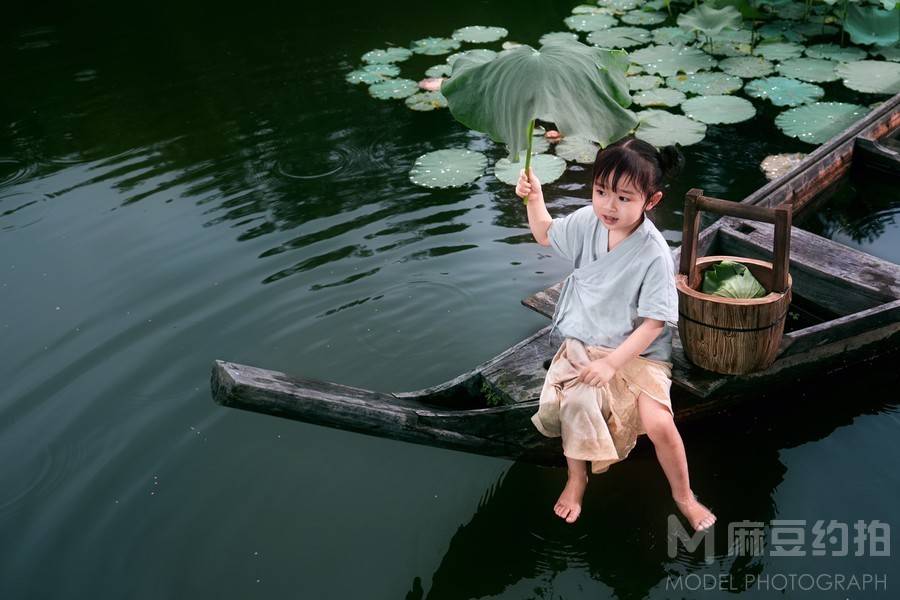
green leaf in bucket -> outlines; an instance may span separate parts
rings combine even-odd
[[[790,109],[778,115],[775,119],[775,123],[783,133],[809,143],[819,144],[824,142],[845,129],[869,112],[869,109],[859,105],[836,102],[817,102]]]
[[[635,136],[657,147],[678,144],[686,146],[700,142],[705,136],[708,126],[681,115],[677,115],[661,110],[649,109],[637,113],[640,123]]]
[[[900,92],[900,64],[892,62],[868,60],[841,63],[835,69],[838,76],[843,79],[844,85],[851,89],[868,93],[895,94]]]
[[[424,154],[417,158],[409,175],[412,182],[417,185],[432,188],[445,188],[462,186],[473,182],[482,176],[487,165],[487,158],[481,153],[460,149],[443,149]]]
[[[770,100],[774,106],[798,106],[816,101],[822,98],[825,93],[824,89],[817,85],[803,82],[792,78],[776,76],[749,81],[744,88],[745,93],[752,97]]]
[[[681,109],[687,117],[709,124],[727,124],[740,122],[751,119],[756,113],[754,106],[747,100],[736,96],[720,95],[710,95],[708,96],[700,96],[687,100],[681,104]]]
[[[537,154],[532,157],[530,168],[540,181],[542,185],[554,182],[566,171],[566,161],[557,156],[546,154]],[[521,171],[526,167],[524,161],[513,161],[503,158],[496,163],[494,173],[499,180],[509,185],[516,185]]]
[[[505,28],[493,26],[468,26],[455,30],[451,35],[452,39],[464,42],[473,43],[487,43],[497,41],[507,36],[508,32]]]
[[[746,266],[736,261],[724,260],[705,270],[701,292],[722,297],[741,299],[751,299],[765,296],[767,292]]]

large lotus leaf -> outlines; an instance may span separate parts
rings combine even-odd
[[[774,69],[772,63],[762,57],[756,56],[743,56],[741,57],[734,57],[725,59],[720,62],[719,67],[724,72],[734,76],[746,78],[752,78],[761,77],[772,73]]]
[[[564,19],[565,24],[572,30],[586,32],[613,27],[617,24],[615,17],[607,14],[596,13],[594,14],[580,14],[572,15]]]
[[[655,106],[665,106],[670,107],[680,105],[685,99],[685,94],[677,90],[666,88],[658,88],[639,92],[633,96],[633,102],[638,105],[650,107]]]
[[[689,31],[699,31],[708,37],[719,33],[725,29],[738,29],[742,21],[742,17],[738,10],[731,6],[726,6],[722,8],[715,8],[706,2],[693,9],[680,15],[677,20],[678,26]]]
[[[702,286],[702,293],[716,295],[721,297],[741,299],[751,299],[765,296],[767,292],[746,266],[735,261],[723,260],[705,270]]]
[[[395,76],[400,74],[400,68],[395,65],[386,63],[374,63],[362,67],[347,74],[345,78],[349,83],[357,84],[360,83],[373,84]]]
[[[842,47],[836,44],[829,43],[827,44],[817,44],[806,48],[806,55],[811,58],[827,59],[842,62],[848,62],[866,59],[867,53],[863,50],[852,46]]]
[[[374,64],[379,63],[391,63],[405,61],[411,57],[412,53],[409,49],[396,47],[372,50],[363,54],[361,58],[365,62]]]
[[[749,81],[743,89],[748,96],[769,100],[776,106],[798,106],[816,101],[824,96],[824,89],[814,84],[802,82],[796,79],[776,76]]]
[[[481,153],[460,149],[444,149],[427,153],[417,158],[409,174],[411,181],[418,185],[431,188],[443,188],[463,186],[472,182],[481,177],[487,165],[487,158]]]
[[[893,94],[900,93],[900,64],[884,61],[863,60],[839,64],[836,68],[836,72],[848,88],[863,92],[887,94]]]
[[[681,46],[689,44],[696,40],[696,34],[692,31],[686,31],[678,27],[663,27],[652,30],[653,43],[660,45],[668,45]]]
[[[671,76],[666,79],[666,86],[683,92],[701,95],[721,95],[731,93],[740,89],[743,83],[741,78],[719,72],[702,72],[689,75],[681,75]]]
[[[708,126],[681,115],[677,115],[661,110],[650,109],[636,113],[641,122],[634,136],[658,147],[676,144],[687,146],[700,142],[705,136]]]
[[[599,146],[590,140],[577,136],[566,136],[556,145],[555,150],[556,155],[567,161],[572,161],[584,164],[591,164],[595,161]]]
[[[468,26],[456,30],[451,35],[452,39],[464,42],[475,43],[485,43],[497,41],[507,36],[508,32],[505,28],[493,26]]]
[[[754,49],[753,54],[761,56],[766,59],[772,61],[782,61],[802,56],[804,47],[798,44],[786,42],[772,42],[770,43],[761,43]]]
[[[369,94],[378,99],[399,99],[408,97],[419,91],[418,83],[409,79],[390,79],[373,84],[369,86]]]
[[[700,96],[687,100],[681,104],[681,110],[690,118],[709,124],[735,123],[751,119],[756,113],[754,106],[747,100],[739,97],[724,95],[711,95],[707,96]]]
[[[571,32],[551,32],[543,35],[539,39],[539,43],[542,45],[555,41],[578,41],[578,34]]]
[[[642,76],[631,76],[627,77],[629,89],[633,91],[638,91],[652,89],[658,87],[662,84],[662,80],[660,77],[653,75],[646,75]]]
[[[415,54],[434,55],[446,54],[458,49],[462,45],[460,41],[450,38],[429,37],[413,41],[411,48]]]
[[[778,66],[778,70],[782,75],[804,81],[816,83],[834,81],[840,78],[835,71],[835,67],[840,63],[824,59],[804,58],[795,58],[781,62]]]
[[[665,21],[667,17],[666,13],[656,12],[650,12],[642,10],[633,10],[623,15],[621,18],[622,22],[632,25],[653,25],[661,23]]]
[[[648,74],[657,74],[665,76],[674,75],[680,72],[687,73],[693,73],[711,68],[715,65],[715,60],[707,54],[696,48],[690,47],[678,47],[666,45],[655,45],[638,50],[630,54],[630,60],[642,66]]]
[[[637,27],[615,27],[605,30],[596,30],[587,35],[587,41],[594,45],[606,48],[629,48],[635,46],[646,44],[650,41],[650,32],[645,29]]]
[[[591,47],[576,41],[559,41],[546,44],[539,50],[524,46],[505,51],[492,61],[478,63],[463,57],[456,62],[452,76],[443,83],[441,91],[448,100],[450,110],[454,117],[469,128],[487,133],[494,141],[508,144],[511,159],[518,158],[518,152],[526,147],[528,123],[535,118],[555,123],[563,134],[584,136],[605,146],[627,134],[636,124],[635,116],[627,108],[631,103],[626,77],[627,59],[624,52]]]
[[[530,166],[534,173],[542,184],[550,183],[556,180],[564,173],[567,166],[565,160],[557,156],[546,154],[537,154],[532,157]],[[525,166],[525,161],[511,161],[506,158],[502,158],[495,164],[494,173],[499,180],[510,185],[516,185],[520,174]]]
[[[900,16],[897,7],[889,11],[879,9],[875,7],[862,7],[851,2],[847,7],[847,15],[844,25],[845,31],[849,34],[852,41],[857,44],[873,44],[879,46],[891,46],[900,40]]]
[[[420,111],[431,111],[439,108],[443,108],[447,106],[446,98],[438,91],[428,91],[416,93],[410,96],[405,99],[406,105],[413,110]]]
[[[778,115],[775,119],[775,123],[783,133],[809,143],[818,144],[825,142],[848,127],[868,113],[869,109],[854,104],[835,102],[817,102],[790,109]]]

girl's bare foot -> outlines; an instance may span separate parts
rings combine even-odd
[[[716,520],[715,515],[706,507],[698,501],[696,496],[692,493],[690,497],[684,500],[674,499],[679,509],[688,520],[695,531],[703,531],[711,527]]]
[[[566,485],[554,507],[554,512],[568,523],[572,523],[580,516],[582,500],[588,480],[588,476],[586,472],[576,473],[570,473]]]

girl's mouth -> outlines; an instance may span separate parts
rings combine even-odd
[[[605,215],[601,215],[602,219],[606,224],[610,225],[616,223],[618,220],[618,218],[614,218],[608,217]]]

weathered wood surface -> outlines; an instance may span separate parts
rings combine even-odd
[[[856,146],[854,150],[855,164],[864,165],[867,170],[874,170],[887,175],[895,177],[900,176],[900,151],[887,145],[883,144],[878,140],[869,139],[864,137],[858,137],[855,141]]]

